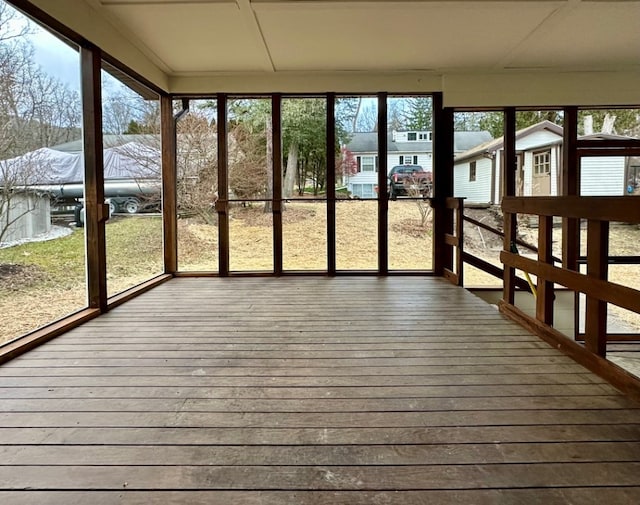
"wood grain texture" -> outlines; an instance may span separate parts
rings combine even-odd
[[[272,278],[175,278],[0,367],[0,502],[13,504],[146,503],[230,504],[494,504],[637,503],[640,499],[640,405],[503,316],[471,293],[437,278],[402,277]]]

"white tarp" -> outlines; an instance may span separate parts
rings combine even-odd
[[[0,161],[0,185],[5,180],[10,181],[12,185],[26,186],[31,185],[82,183],[84,176],[84,158],[83,153],[66,153],[46,148],[42,148],[18,157]],[[117,179],[157,179],[160,175],[160,152],[156,148],[135,142],[130,142],[121,146],[105,149],[103,153],[104,161],[104,180]]]

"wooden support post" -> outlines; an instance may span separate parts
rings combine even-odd
[[[283,274],[283,225],[282,220],[283,198],[282,150],[281,119],[282,96],[279,94],[274,94],[271,99],[272,105],[272,136],[271,140],[272,146],[273,188],[272,202],[273,236],[274,274],[278,276]]]
[[[336,98],[335,93],[328,93],[326,97],[326,149],[327,171],[327,189],[326,193],[327,217],[327,262],[328,274],[332,276],[336,275],[336,155],[335,148],[336,144],[335,127],[335,104]]]
[[[109,215],[108,205],[104,201],[104,174],[102,128],[101,63],[101,54],[99,49],[92,46],[80,48],[83,125],[84,170],[85,188],[85,216],[88,298],[89,308],[98,308],[102,313],[107,310],[106,251],[105,224]]]
[[[577,151],[577,124],[578,118],[577,107],[565,107],[564,116],[561,179],[562,196],[579,196],[580,178],[579,159]],[[579,238],[579,219],[563,218],[562,249],[563,268],[577,271],[580,245]]]
[[[229,276],[229,228],[228,205],[228,158],[227,153],[228,149],[227,138],[227,98],[225,94],[217,94],[217,150],[218,172],[218,200],[216,203],[216,209],[218,213],[219,253],[219,274],[222,276]]]
[[[387,93],[382,92],[378,94],[378,121],[377,125],[378,139],[378,274],[383,275],[388,274],[388,205],[389,205],[387,193],[387,116]]]
[[[504,145],[505,154],[504,159],[504,166],[502,167],[503,195],[508,196],[515,196],[516,186],[516,173],[517,163],[515,139],[516,123],[516,112],[514,107],[506,107],[504,111],[505,120]],[[511,246],[515,243],[517,236],[517,215],[503,211],[504,221],[504,241],[503,246],[505,251],[511,251]],[[504,266],[503,289],[503,298],[504,302],[513,305],[515,301],[515,268],[506,265]]]
[[[178,269],[177,259],[178,257],[177,240],[177,156],[176,133],[176,122],[173,115],[173,99],[167,95],[162,95],[160,99],[161,113],[161,137],[162,159],[162,204],[163,228],[164,272],[173,275]]]
[[[572,106],[564,109],[562,158],[560,187],[562,196],[575,196],[579,194],[579,181],[580,177],[579,160],[577,150],[578,107]],[[562,218],[562,262],[563,268],[579,271],[578,260],[580,249],[580,220],[573,218]],[[574,294],[574,338],[580,338],[580,297],[579,293]]]
[[[537,288],[536,311],[536,316],[538,320],[550,326],[553,326],[554,306],[554,292],[553,283],[538,277]],[[538,241],[538,261],[553,265],[552,245],[553,225],[553,216],[539,216]]]
[[[608,272],[608,258],[609,222],[589,219],[587,234],[587,275],[596,279],[607,280]],[[607,303],[587,295],[586,304],[585,345],[588,350],[602,357],[606,357],[607,335]]]
[[[456,257],[455,259],[456,263],[457,285],[460,286],[464,286],[464,245],[464,198],[457,198],[456,218],[455,223],[456,235],[458,242],[456,249]]]
[[[442,93],[433,93],[433,100],[433,196],[432,202],[434,215],[433,228],[433,269],[435,274],[440,276],[444,275],[445,268],[451,270],[453,266],[453,251],[452,246],[446,243],[446,235],[453,233],[453,210],[447,209],[446,199],[453,196],[453,182],[454,116],[453,109],[443,107]]]

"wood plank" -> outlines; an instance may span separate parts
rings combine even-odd
[[[422,412],[259,412],[106,412],[14,412],[5,412],[0,420],[0,427],[75,427],[79,426],[96,427],[215,427],[222,428],[245,427],[288,428],[320,427],[325,428],[365,427],[490,426],[531,425],[535,415],[535,424],[563,424],[567,425],[586,424],[626,424],[637,423],[639,416],[638,409],[586,409],[582,410],[540,409],[532,414],[531,410],[444,411]]]
[[[603,487],[585,488],[561,488],[445,490],[381,491],[198,491],[135,491],[124,489],[113,491],[84,490],[68,491],[51,490],[43,491],[32,490],[16,492],[0,490],[0,501],[14,505],[31,505],[35,503],[46,503],[50,505],[85,505],[89,503],[100,505],[119,503],[129,505],[170,504],[183,505],[225,505],[236,503],[251,505],[369,505],[375,503],[383,503],[389,505],[423,505],[427,503],[437,503],[443,505],[470,505],[521,504],[565,505],[569,503],[578,503],[582,505],[600,505],[604,503],[614,503],[618,505],[636,505],[640,491],[640,487]]]
[[[386,465],[427,465],[435,463],[443,465],[526,464],[530,463],[633,462],[637,460],[637,444],[629,442],[566,442],[562,444],[554,443],[495,443],[378,445],[306,445],[265,447],[261,445],[207,445],[195,446],[173,445],[136,445],[120,446],[102,445],[44,446],[22,445],[0,446],[0,460],[6,465],[80,466],[85,465],[119,466],[124,465],[155,466],[252,466],[258,462],[263,466],[308,466],[333,465],[338,460],[343,465],[367,465],[372,467]]]
[[[317,376],[306,375],[286,376],[269,376],[268,385],[275,387],[301,387],[392,386],[437,385],[491,385],[504,384],[528,386],[532,384],[588,384],[605,382],[592,374],[588,374],[579,368],[572,373],[548,373],[537,368],[529,373],[482,373],[457,375],[448,373],[424,375],[365,375]],[[204,370],[196,369],[181,376],[174,370],[165,373],[137,374],[128,374],[116,375],[109,373],[98,375],[92,370],[83,375],[74,375],[54,374],[50,371],[36,375],[33,370],[7,375],[0,377],[0,385],[4,387],[71,387],[86,386],[90,387],[109,386],[117,387],[132,386],[139,388],[157,387],[202,387],[211,386],[212,377],[205,375]],[[252,387],[265,385],[265,379],[262,375],[248,376],[222,376],[215,376],[215,386],[226,387]]]
[[[512,426],[394,427],[321,427],[297,428],[233,427],[219,428],[202,426],[196,427],[132,427],[128,428],[90,427],[26,427],[0,428],[0,438],[8,445],[46,444],[51,445],[75,444],[88,445],[148,445],[152,446],[179,445],[197,446],[234,445],[248,446],[253,445],[283,446],[302,445],[334,445],[351,446],[376,444],[383,447],[387,444],[403,445],[410,444],[467,444],[540,443],[589,442],[640,442],[640,428],[637,424],[557,424]]]
[[[366,398],[435,398],[494,397],[565,396],[620,395],[614,388],[606,384],[564,384],[527,384],[527,386],[507,384],[503,385],[468,385],[464,388],[454,385],[411,386],[307,387],[284,387],[254,386],[242,387],[234,386],[222,387],[218,386],[210,387],[147,387],[142,392],[138,386],[122,386],[32,387],[0,387],[0,398],[37,398],[41,399],[60,398],[176,398],[185,399],[226,398],[231,399],[254,398],[290,399],[319,398],[323,399]]]
[[[501,260],[505,263],[566,287],[570,289],[584,293],[591,297],[597,298],[635,312],[640,312],[640,298],[638,290],[622,285],[594,278],[580,273],[541,263],[503,250],[500,255]]]
[[[419,481],[421,489],[467,489],[508,487],[512,488],[551,487],[640,486],[640,462],[569,463],[523,464],[367,466],[203,466],[48,466],[44,472],[42,466],[3,466],[4,489],[111,489],[148,490],[163,489],[224,490],[241,489],[304,490],[412,490]],[[67,477],[73,473],[72,481]]]
[[[635,503],[640,484],[640,405],[504,317],[477,297],[440,279],[399,277],[385,279],[341,277],[323,279],[295,277],[284,279],[175,278],[41,347],[0,367],[0,476],[0,498],[12,503],[136,503],[333,503],[505,503],[566,503],[569,498],[581,504],[598,495],[601,502]]]
[[[570,196],[542,197],[505,197],[502,202],[503,212],[515,214],[517,213],[550,216],[558,216],[566,218],[624,222],[625,223],[640,223],[640,209],[635,198],[621,197],[591,196]]]
[[[574,396],[558,395],[560,396],[492,397],[421,398],[323,399],[289,399],[233,398],[229,399],[161,398],[132,398],[26,399],[4,399],[0,406],[0,412],[180,412],[276,412],[295,413],[318,412],[411,412],[466,411],[533,410],[544,409],[548,410],[585,409],[640,409],[636,403],[622,397],[607,395]]]

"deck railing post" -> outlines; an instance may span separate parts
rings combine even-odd
[[[546,280],[538,275],[537,286],[536,311],[537,319],[551,326],[553,325],[554,309],[554,292],[553,283]],[[538,261],[548,264],[553,264],[552,244],[553,226],[553,216],[539,216],[538,241]]]
[[[464,286],[464,263],[463,259],[464,245],[464,198],[462,197],[457,198],[456,219],[456,236],[458,240],[458,244],[456,248],[456,271],[458,278],[457,286]]]
[[[596,279],[607,280],[608,274],[608,251],[609,225],[608,221],[589,220],[587,234],[587,275]],[[598,299],[587,295],[586,302],[585,343],[587,349],[602,357],[606,357],[607,335],[607,303]]]

